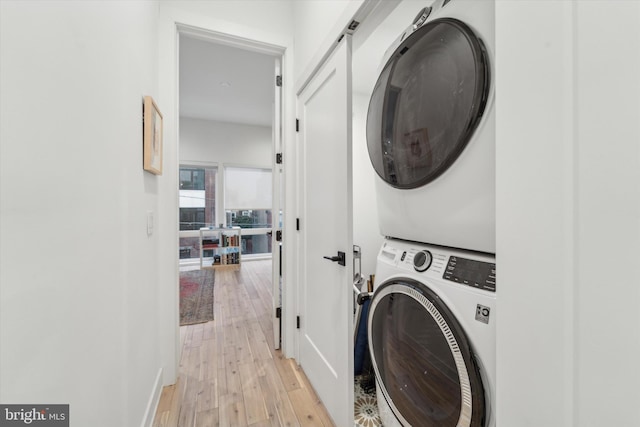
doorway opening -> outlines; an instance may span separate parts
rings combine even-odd
[[[179,237],[180,271],[198,269],[242,268],[242,263],[257,260],[269,260],[273,305],[272,315],[274,347],[279,349],[281,338],[279,317],[282,285],[280,236],[282,227],[282,165],[277,163],[275,153],[281,152],[282,141],[281,110],[281,71],[282,50],[246,41],[233,40],[226,36],[190,28],[179,30],[179,73],[179,150]],[[208,239],[206,246],[202,236],[211,234],[210,230],[219,230],[220,240]],[[234,239],[228,246],[224,236],[233,230]]]

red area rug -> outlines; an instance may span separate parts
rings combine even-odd
[[[206,322],[213,320],[214,318],[213,304],[214,300],[214,270],[210,269],[194,270],[180,272],[180,326]]]

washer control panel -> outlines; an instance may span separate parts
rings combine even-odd
[[[450,281],[492,292],[496,292],[496,264],[463,258],[455,256],[450,256],[448,262],[443,278]]]

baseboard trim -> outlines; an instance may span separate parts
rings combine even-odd
[[[145,413],[141,426],[142,427],[152,427],[154,420],[155,415],[159,402],[162,390],[162,386],[163,368],[160,368],[156,377],[154,385]]]

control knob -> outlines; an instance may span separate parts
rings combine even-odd
[[[415,270],[419,272],[423,272],[427,270],[430,266],[433,258],[431,252],[427,250],[423,250],[416,253],[413,260],[413,265]]]

